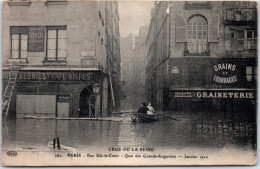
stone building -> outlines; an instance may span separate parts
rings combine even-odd
[[[118,98],[120,91],[118,84],[120,80],[120,53],[119,26],[118,5],[116,1],[70,1],[64,0],[60,1],[46,0],[42,1],[34,0],[11,0],[3,2],[2,48],[3,84],[2,92],[4,100],[10,101],[10,106],[8,116],[18,117],[31,116],[58,117],[103,117],[111,115],[112,111],[120,107],[120,99]],[[12,75],[12,71],[15,66],[18,71],[14,86],[10,86]],[[8,91],[7,87],[13,87],[12,94],[7,95]]]
[[[153,10],[146,43],[149,49],[147,53],[148,63],[146,70],[147,77],[146,82],[148,86],[147,94],[150,99],[158,110],[185,111],[197,111],[208,110],[233,111],[238,110],[255,112],[256,104],[257,61],[256,60],[257,52],[256,48],[257,34],[257,19],[256,2],[238,1],[229,2],[195,1],[184,1],[182,2],[155,2],[155,6]]]
[[[147,26],[144,26],[140,28],[138,36],[135,37],[135,43],[134,56],[134,60],[133,75],[135,80],[133,85],[135,90],[134,90],[133,94],[135,98],[135,107],[141,106],[140,105],[140,103],[143,102],[147,102],[146,91],[146,83],[145,85],[146,77],[146,73],[147,57],[146,59],[147,53],[147,48],[145,43],[146,41],[147,34],[148,28]]]

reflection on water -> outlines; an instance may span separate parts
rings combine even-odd
[[[241,147],[250,148],[255,145],[255,127],[256,129],[255,121],[250,118],[238,117],[240,118],[221,116],[216,118],[215,115],[206,115],[202,113],[203,114],[175,114],[179,121],[165,118],[162,118],[158,121],[151,123],[139,123],[133,124],[128,120],[120,122],[110,121],[69,120],[39,119],[23,119],[9,120],[3,123],[2,134],[3,132],[3,145],[11,148],[15,148],[23,146],[38,147],[46,147],[47,143],[55,137],[59,137],[61,144],[70,146],[79,149],[83,149],[87,146],[100,147],[118,146],[137,147],[157,147],[161,146],[178,148],[189,147],[199,147],[218,148],[230,144]]]

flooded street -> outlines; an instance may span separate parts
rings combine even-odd
[[[232,120],[230,116],[222,117],[220,114],[217,121],[212,115],[203,113],[196,113],[187,115],[186,113],[175,113],[174,117],[179,120],[174,120],[161,116],[159,121],[151,123],[132,123],[129,114],[122,114],[119,118],[123,121],[105,121],[83,120],[66,120],[44,119],[25,119],[7,120],[3,125],[3,149],[7,148],[12,149],[39,149],[43,150],[48,149],[47,145],[54,137],[59,137],[61,144],[75,148],[79,150],[83,150],[87,147],[103,147],[107,149],[109,147],[155,147],[180,148],[186,147],[201,148],[220,148],[229,145],[239,148],[251,150],[255,145],[255,122],[248,117],[239,115],[233,115]]]

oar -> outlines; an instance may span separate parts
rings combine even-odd
[[[169,116],[167,116],[163,114],[156,112],[156,114],[158,114],[167,118],[178,121],[180,120]]]

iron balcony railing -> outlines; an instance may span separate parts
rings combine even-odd
[[[245,22],[254,21],[255,23],[256,19],[256,9],[254,8],[226,8],[225,11],[225,21],[228,22],[242,22],[240,21]]]
[[[185,48],[184,55],[187,56],[209,56],[210,54],[210,47],[209,43],[194,43],[186,42],[185,44]]]

